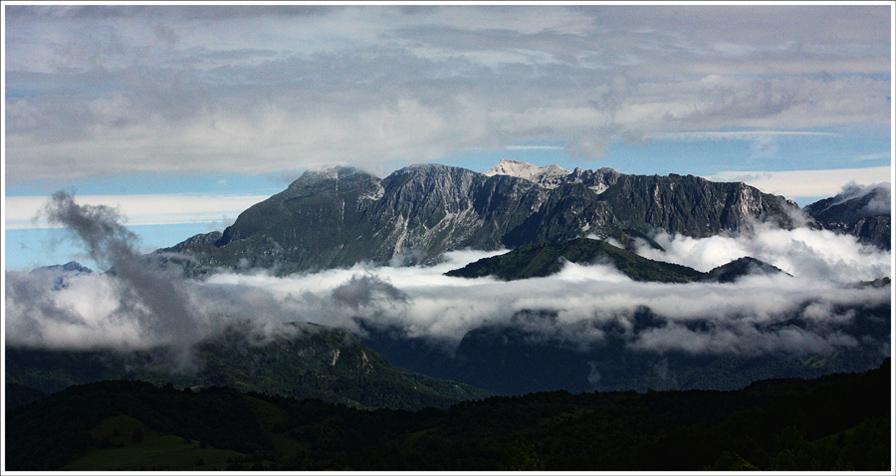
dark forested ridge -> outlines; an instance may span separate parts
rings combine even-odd
[[[811,380],[796,379],[761,381],[737,391],[614,392],[573,394],[557,391],[460,403],[446,410],[430,408],[414,412],[398,410],[361,410],[348,406],[212,387],[196,391],[133,381],[109,381],[73,387],[8,412],[6,448],[8,470],[199,469],[331,470],[702,470],[890,470],[891,371],[889,358],[877,369],[859,374],[837,374]]]
[[[240,390],[276,393],[297,398],[317,398],[324,401],[371,408],[384,407],[415,410],[429,406],[443,408],[463,400],[488,397],[494,393],[458,382],[442,380],[395,367],[347,332],[338,329],[308,324],[297,325],[293,335],[287,334],[273,338],[266,342],[254,342],[254,336],[244,330],[231,329],[215,339],[201,342],[195,350],[195,371],[179,371],[173,368],[166,348],[129,352],[106,350],[61,350],[6,347],[6,379],[46,393],[59,391],[69,386],[105,380],[132,379],[161,384],[171,382],[179,387],[214,386],[229,386]]]
[[[585,349],[573,346],[557,338],[546,338],[538,330],[558,322],[558,312],[549,310],[525,310],[514,313],[508,320],[480,326],[467,332],[451,355],[428,344],[425,339],[402,336],[393,329],[365,327],[366,334],[362,341],[397,366],[435,377],[462,382],[503,395],[521,395],[537,391],[564,390],[575,393],[592,391],[701,390],[735,390],[755,381],[776,378],[815,378],[829,373],[860,372],[877,367],[883,359],[890,339],[891,319],[891,303],[833,309],[837,314],[847,313],[853,317],[842,329],[843,334],[854,338],[858,344],[831,351],[812,354],[778,352],[755,355],[732,352],[704,354],[683,351],[650,352],[632,349],[632,334],[611,321],[596,327],[605,336],[600,344]],[[668,324],[647,307],[640,307],[631,315],[632,327],[640,332],[661,329]],[[812,323],[798,320],[800,310],[813,305],[813,301],[808,301],[782,319],[795,329],[810,328]],[[860,286],[891,286],[886,279],[876,283],[865,283]],[[571,328],[570,332],[581,332],[583,328]]]
[[[704,273],[685,266],[648,259],[604,241],[586,238],[564,241],[554,241],[522,246],[499,256],[484,258],[458,269],[447,272],[446,276],[470,278],[493,276],[503,280],[515,280],[548,276],[560,272],[567,262],[587,265],[600,264],[609,264],[634,281],[648,281],[669,283],[706,282],[731,282],[753,273],[771,274],[784,273],[780,269],[753,258],[742,258]]]

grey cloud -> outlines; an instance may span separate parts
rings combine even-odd
[[[105,206],[78,205],[71,194],[60,191],[53,194],[51,200],[42,210],[49,223],[62,225],[77,240],[83,244],[89,256],[101,266],[106,267],[118,283],[119,296],[117,313],[127,316],[133,316],[144,330],[171,343],[178,353],[177,358],[181,366],[186,368],[192,366],[190,347],[200,339],[200,333],[194,320],[189,298],[173,272],[159,268],[156,263],[138,253],[135,248],[137,237],[120,223],[121,218],[116,211]]]
[[[196,345],[225,331],[229,327],[238,326],[251,334],[255,343],[263,343],[275,336],[287,335],[296,328],[288,324],[303,321],[301,302],[289,297],[278,299],[265,287],[205,283],[183,278],[177,267],[165,267],[166,260],[176,256],[164,255],[143,255],[138,252],[136,236],[121,224],[123,219],[116,210],[103,206],[79,205],[70,193],[58,191],[41,212],[50,223],[63,226],[70,238],[77,242],[94,261],[107,268],[107,272],[66,276],[65,286],[54,285],[60,271],[6,272],[5,337],[7,345],[61,349],[110,349],[123,352],[138,350],[161,349],[167,353],[167,362],[178,372],[194,372],[203,366],[195,352]],[[381,293],[388,299],[401,297],[386,284],[373,281],[369,295]]]
[[[530,7],[500,8],[443,7],[406,16],[393,7],[347,8],[319,17],[314,9],[269,7],[222,8],[191,6],[113,10],[127,17],[84,36],[85,23],[72,15],[106,15],[104,8],[77,10],[47,8],[41,16],[14,13],[8,33],[8,88],[19,95],[7,98],[8,149],[20,158],[8,164],[10,181],[101,173],[126,173],[145,166],[149,156],[159,171],[274,172],[351,159],[376,170],[380,164],[437,160],[458,149],[493,148],[528,140],[566,140],[572,152],[596,158],[614,141],[635,141],[652,132],[751,127],[809,128],[849,122],[887,122],[889,81],[863,75],[889,71],[889,41],[869,34],[887,28],[878,8],[845,7],[829,18],[824,9],[615,7],[590,8]],[[301,36],[303,30],[276,18],[312,12],[302,20],[311,32],[326,21],[334,35]],[[59,40],[29,37],[34,26],[53,21]],[[232,32],[215,19],[245,22],[245,34],[231,47]],[[761,80],[741,79],[758,68],[771,73]],[[718,75],[714,85],[701,84],[701,76]],[[43,75],[40,88],[29,85],[37,72]],[[837,73],[837,80],[818,76],[821,71]],[[368,26],[355,34],[355,21]],[[842,51],[843,39],[855,45]],[[721,37],[733,46],[716,45]]]
[[[203,6],[171,5],[166,6],[154,5],[104,5],[58,6],[51,8],[39,6],[15,5],[8,7],[7,14],[13,17],[62,18],[105,20],[141,17],[151,18],[180,16],[184,18],[211,20],[224,20],[250,18],[262,16],[281,16],[285,17],[322,15],[341,8],[334,5],[210,5]]]
[[[408,298],[407,295],[378,276],[372,275],[356,275],[332,291],[332,297],[336,302],[347,305],[355,309],[373,304],[379,301],[394,302],[406,302]]]

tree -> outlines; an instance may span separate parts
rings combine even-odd
[[[535,471],[539,469],[539,461],[537,453],[534,446],[531,442],[522,443],[518,440],[505,452],[505,459],[503,463],[499,464],[499,469],[503,471]]]

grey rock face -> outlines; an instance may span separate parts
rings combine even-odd
[[[179,251],[192,251],[199,259],[200,267],[250,268],[262,267],[276,270],[279,274],[348,266],[361,262],[407,264],[435,262],[443,252],[461,249],[495,250],[551,240],[566,240],[593,234],[603,238],[611,237],[626,243],[630,237],[660,229],[697,238],[727,231],[747,231],[755,221],[767,220],[786,228],[794,226],[790,214],[799,208],[792,202],[739,183],[717,183],[690,176],[647,176],[625,175],[609,169],[564,171],[558,168],[520,168],[529,179],[497,171],[488,175],[461,168],[427,163],[401,169],[382,179],[353,168],[339,167],[320,172],[307,172],[282,192],[245,210],[214,244],[198,239],[177,245]]]
[[[826,229],[855,236],[862,242],[876,246],[882,249],[890,250],[892,241],[890,204],[891,198],[891,191],[889,187],[881,185],[867,188],[851,187],[836,196],[820,200],[807,206],[803,209],[817,224]]]

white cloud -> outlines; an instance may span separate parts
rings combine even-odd
[[[547,140],[561,142],[582,157],[599,157],[612,143],[657,134],[691,138],[737,128],[768,129],[770,134],[856,123],[888,124],[890,80],[873,76],[889,74],[889,27],[886,7],[702,7],[538,6],[445,6],[411,12],[398,6],[330,8],[268,8],[250,13],[241,8],[191,6],[60,8],[14,7],[7,11],[6,178],[11,183],[42,178],[59,179],[140,171],[265,173],[337,163],[358,165],[380,173],[383,167],[442,159],[452,152]]]
[[[773,265],[795,277],[815,281],[850,282],[867,281],[891,275],[892,258],[890,253],[871,246],[859,244],[854,237],[823,230],[813,230],[804,227],[791,230],[783,230],[760,225],[753,233],[735,236],[716,236],[705,238],[695,238],[661,233],[654,238],[665,250],[657,250],[644,243],[638,248],[638,254],[647,258],[684,265],[705,272],[742,257],[752,257]]]
[[[649,134],[645,137],[649,139],[666,140],[698,141],[717,140],[736,140],[751,141],[760,138],[780,136],[790,137],[791,136],[838,136],[839,134],[827,132],[803,131],[771,130],[764,130],[762,131],[703,131],[681,132],[667,133],[669,132],[659,132]]]
[[[675,349],[696,353],[828,352],[840,346],[855,346],[855,339],[842,332],[856,314],[841,309],[885,304],[891,300],[890,288],[853,287],[850,283],[890,275],[890,253],[871,250],[825,232],[802,229],[793,231],[769,230],[752,237],[696,240],[661,236],[657,238],[669,251],[651,256],[706,269],[744,255],[753,255],[790,271],[794,276],[752,276],[731,284],[670,284],[634,282],[609,266],[567,265],[559,275],[508,282],[488,278],[468,279],[447,277],[442,273],[496,252],[461,251],[446,254],[446,261],[434,267],[374,267],[361,265],[315,273],[278,277],[262,272],[243,274],[218,273],[200,281],[174,279],[186,312],[190,312],[190,337],[197,339],[213,335],[229,322],[247,319],[261,333],[282,332],[284,322],[299,320],[361,332],[357,322],[400,329],[410,337],[421,337],[451,348],[469,331],[484,325],[514,323],[528,331],[584,348],[601,343],[608,325],[625,328],[632,349],[658,352]],[[40,287],[32,274],[7,272],[7,342],[22,345],[48,345],[56,347],[115,346],[138,348],[174,340],[171,322],[146,319],[138,300],[122,308],[121,300],[146,295],[130,291],[141,282],[133,280],[124,285],[108,274],[71,277],[70,286],[57,292]],[[633,314],[646,305],[661,323],[639,332],[633,326]],[[513,320],[519,312],[550,309],[558,316],[553,320]],[[792,318],[804,324],[794,328]],[[148,306],[158,305],[158,295]]]
[[[220,220],[225,215],[234,217],[252,205],[268,198],[267,196],[226,196],[175,194],[145,194],[141,195],[87,195],[79,196],[79,201],[91,205],[102,205],[117,209],[119,213],[128,217],[128,225],[152,225],[211,222]],[[47,223],[45,217],[35,220],[48,202],[47,197],[37,196],[5,196],[6,212],[3,225],[8,229],[43,228],[61,226]]]
[[[862,184],[876,184],[886,182],[892,182],[892,167],[869,167],[859,168],[824,170],[759,171],[722,171],[706,178],[713,181],[730,182],[744,182],[766,192],[791,198],[796,197],[815,197],[832,196],[838,194],[844,186],[851,182]]]

